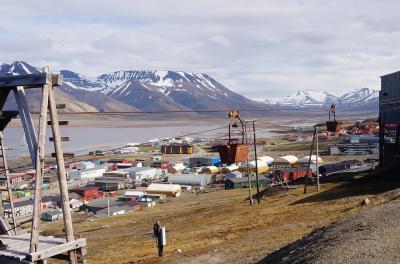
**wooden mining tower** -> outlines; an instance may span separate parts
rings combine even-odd
[[[13,204],[10,193],[9,200],[13,221],[13,228],[5,220],[2,207],[0,218],[0,240],[4,246],[0,246],[0,263],[47,263],[48,258],[59,256],[67,254],[71,264],[86,263],[86,239],[80,238],[75,240],[69,206],[68,192],[60,132],[57,110],[61,105],[57,106],[53,88],[62,84],[62,75],[50,73],[48,67],[44,67],[43,73],[0,77],[0,126],[1,152],[3,159],[3,169],[7,178],[8,190],[10,185],[2,132],[11,119],[19,115],[23,127],[31,158],[36,174],[34,196],[34,206],[31,233],[18,234],[17,225],[13,208]],[[49,236],[40,236],[39,231],[40,218],[45,150],[44,146],[45,142],[46,127],[49,123],[52,129],[52,140],[54,144],[55,153],[63,214],[65,238],[57,238]],[[40,89],[41,95],[39,122],[37,134],[34,128],[27,100],[25,89]],[[2,111],[9,93],[13,93],[19,111]],[[48,112],[50,116],[50,121],[48,121]]]

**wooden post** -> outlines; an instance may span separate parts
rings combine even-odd
[[[316,177],[317,183],[317,190],[320,191],[319,173],[318,165],[319,153],[319,143],[318,130],[316,125],[316,173],[317,179]]]
[[[255,121],[253,119],[252,123],[253,135],[254,153],[255,163],[255,167],[256,173],[255,171],[256,176],[256,180],[257,198],[257,203],[260,204],[260,192],[259,187],[258,162],[257,152],[256,139]]]
[[[33,166],[35,166],[36,162],[36,156],[37,140],[36,135],[31,116],[29,110],[24,89],[24,87],[17,87],[17,88],[14,92],[14,96],[18,106],[20,118],[23,126],[26,139],[29,149]]]
[[[47,119],[49,96],[49,90],[52,89],[52,85],[46,84],[42,88],[41,103],[39,120],[38,143],[36,154],[36,161],[35,166],[36,172],[35,185],[34,204],[33,217],[31,231],[30,249],[30,253],[36,252],[38,250],[39,232],[39,228],[41,209],[42,188],[43,182],[43,173],[44,165],[45,147],[44,149],[45,142]],[[49,68],[45,66],[43,72],[47,73],[49,72]]]
[[[17,233],[16,227],[17,227],[16,217],[15,213],[14,204],[12,200],[12,196],[11,183],[10,179],[8,166],[6,157],[4,141],[3,132],[0,132],[0,140],[3,163],[4,168],[6,177],[7,185],[7,189],[9,197],[10,208],[13,222],[13,226],[14,234],[15,236]],[[3,213],[1,216],[5,213],[3,212],[1,213]]]
[[[310,168],[311,161],[311,157],[313,152],[315,139],[316,133],[316,124],[314,127],[313,137],[310,151],[310,153],[307,167],[304,183],[304,194],[308,193],[307,192],[307,187],[308,175],[308,171]]]
[[[57,166],[59,179],[59,183],[64,222],[67,243],[74,240],[72,221],[69,205],[68,189],[66,177],[65,167],[62,149],[62,145],[59,125],[58,120],[56,104],[55,97],[53,89],[49,89],[49,108],[51,120],[51,124],[54,141],[54,145],[56,156]],[[76,251],[69,251],[70,261],[71,264],[77,264]]]
[[[253,205],[252,191],[251,188],[250,172],[249,163],[249,152],[247,157],[246,164],[246,169],[248,181],[248,190],[249,200],[250,206]],[[245,136],[246,144],[248,144],[248,134],[247,127],[247,123],[245,120],[244,126],[245,132]]]

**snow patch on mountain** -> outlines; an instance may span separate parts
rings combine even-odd
[[[274,105],[291,106],[321,106],[336,100],[337,96],[327,92],[319,91],[296,91],[296,92],[286,97],[280,98],[272,98],[265,100],[265,103]]]
[[[0,69],[0,75],[13,75],[32,74],[36,74],[42,72],[42,71],[22,61],[16,61],[10,64],[4,63],[1,64]]]
[[[356,90],[345,94],[339,97],[338,101],[343,104],[360,104],[373,101],[379,99],[379,91],[368,88],[363,88],[359,89],[356,89]]]
[[[266,99],[264,103],[272,105],[282,106],[297,107],[322,106],[328,106],[334,102],[338,105],[343,105],[347,106],[368,104],[377,102],[379,98],[379,91],[368,88],[362,88],[337,96],[332,94],[324,91],[298,91],[288,96],[280,98],[274,98]]]

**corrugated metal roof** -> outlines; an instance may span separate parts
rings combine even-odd
[[[279,157],[274,160],[274,163],[286,163],[293,164],[297,162],[298,160],[299,159],[295,156],[291,155],[287,155],[285,156]]]
[[[248,182],[248,178],[246,177],[242,178],[238,178],[228,179],[228,180],[233,182],[234,183]],[[267,178],[265,176],[259,175],[259,180],[266,180]],[[250,177],[250,181],[256,181],[256,177],[255,176],[251,176],[253,177]]]
[[[147,191],[164,191],[177,192],[181,191],[181,186],[177,184],[160,184],[152,183],[152,185],[151,183],[147,189]]]
[[[298,162],[302,162],[303,163],[307,162],[307,164],[309,160],[309,156],[304,156],[298,160]],[[311,162],[316,163],[316,155],[312,155],[311,158]],[[319,155],[318,158],[318,163],[323,163],[323,161]]]

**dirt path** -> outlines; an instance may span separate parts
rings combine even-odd
[[[351,217],[347,217],[339,220],[326,227],[316,230],[309,235],[271,254],[258,263],[260,264],[268,263],[311,263],[315,264],[336,263],[358,263],[362,264],[369,263],[400,263],[400,200],[399,198],[400,190],[398,190],[395,200],[379,206],[371,208]]]

